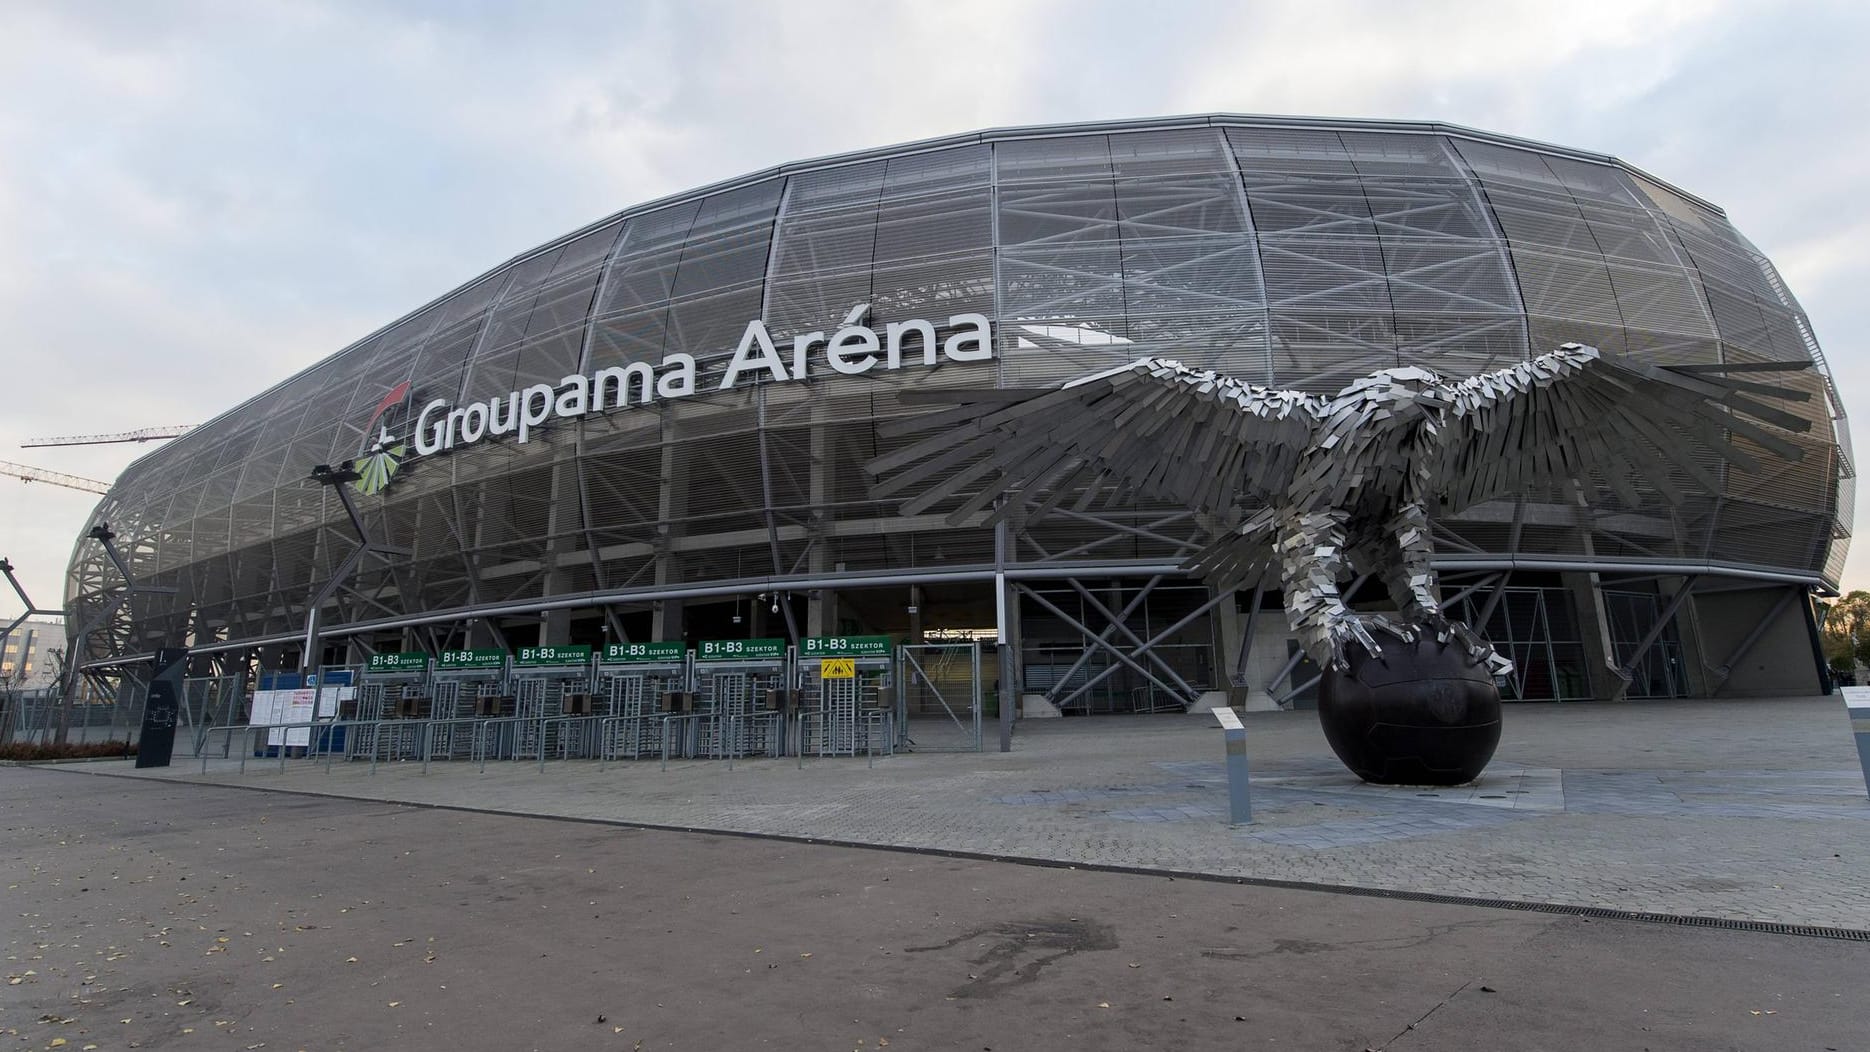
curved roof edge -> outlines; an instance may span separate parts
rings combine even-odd
[[[203,422],[194,433],[207,433],[208,425],[237,412],[296,379],[309,369],[361,346],[453,296],[506,269],[556,249],[573,240],[619,220],[660,210],[697,197],[705,197],[799,172],[845,166],[884,158],[1006,140],[1141,131],[1234,126],[1332,130],[1365,130],[1445,135],[1622,168],[1725,217],[1724,209],[1614,156],[1442,122],[1368,118],[1316,117],[1211,113],[1176,116],[1000,127],[946,135],[779,164],[628,206],[517,254],[452,287]],[[185,443],[187,435],[125,465],[119,479],[147,458]]]

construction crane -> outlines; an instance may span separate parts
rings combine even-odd
[[[42,438],[27,440],[21,444],[22,448],[140,442],[178,437],[192,431],[195,425],[170,426],[146,428],[120,433]]]
[[[0,475],[15,477],[24,482],[43,482],[53,485],[101,495],[109,492],[110,484],[96,480],[55,472],[16,463],[0,461]]]

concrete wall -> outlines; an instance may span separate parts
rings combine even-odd
[[[1718,670],[1707,673],[1713,697],[1774,696],[1808,696],[1818,694],[1821,688],[1809,635],[1800,605],[1809,600],[1797,595],[1778,614],[1744,656],[1734,662],[1726,680],[1721,683]],[[1727,590],[1695,596],[1694,601],[1701,642],[1701,657],[1716,670],[1730,659],[1731,654],[1786,592],[1786,587],[1764,587],[1755,589]]]

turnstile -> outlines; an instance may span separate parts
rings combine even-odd
[[[680,740],[684,755],[717,758],[758,754],[779,756],[784,751],[791,695],[791,647],[782,639],[703,641],[694,660],[695,705],[693,713],[671,715],[670,740]]]
[[[841,636],[837,637],[808,637],[801,640],[798,663],[798,681],[802,699],[799,738],[800,752],[821,755],[856,755],[869,752],[886,753],[893,751],[895,714],[894,685],[894,644],[888,636]]]
[[[667,735],[667,723],[680,707],[678,700],[693,696],[693,664],[691,652],[679,641],[668,642],[607,644],[597,667],[594,696],[599,723],[600,755],[605,759],[660,757]]]
[[[514,701],[506,689],[507,657],[504,651],[490,649],[445,652],[438,657],[430,677],[429,754],[432,760],[468,760],[498,756],[503,739],[495,720],[514,716]]]
[[[357,722],[346,749],[348,758],[390,761],[422,758],[425,739],[421,722],[429,719],[434,705],[428,692],[430,659],[426,653],[383,652],[371,655],[362,669],[353,699],[338,709],[340,719]]]
[[[590,645],[520,647],[508,678],[515,704],[510,757],[514,759],[544,759],[550,757],[594,757],[599,754],[598,731],[599,718],[593,713],[592,696],[593,659]]]

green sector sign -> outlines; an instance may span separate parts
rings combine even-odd
[[[437,668],[441,670],[497,669],[504,667],[507,656],[505,651],[497,649],[472,649],[442,652],[439,656]]]
[[[808,637],[801,640],[800,656],[806,658],[843,657],[890,657],[894,644],[889,636],[875,635],[869,636]]]
[[[387,652],[372,654],[369,658],[366,671],[378,673],[405,673],[426,671],[428,666],[428,654],[419,652]]]
[[[583,664],[588,663],[592,653],[592,647],[588,645],[551,645],[553,646],[521,647],[516,654],[515,666],[554,666]]]
[[[641,662],[680,663],[686,658],[686,645],[681,641],[656,642],[616,643],[604,645],[603,662],[608,663],[637,663]]]
[[[784,639],[767,638],[743,640],[713,640],[700,642],[697,656],[701,660],[768,660],[784,658],[787,643]]]

